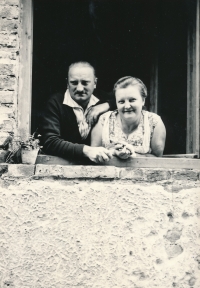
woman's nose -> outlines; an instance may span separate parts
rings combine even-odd
[[[131,106],[129,101],[125,101],[125,108],[130,108]]]
[[[77,86],[77,90],[79,91],[83,91],[83,86],[80,81]]]

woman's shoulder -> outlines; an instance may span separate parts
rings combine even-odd
[[[145,111],[145,110],[143,111],[144,115],[147,115],[148,117],[148,119],[150,123],[152,126],[156,126],[156,125],[160,120],[160,116],[153,112]]]
[[[113,110],[115,111],[108,111],[102,114],[99,118],[99,122],[103,125],[106,119],[115,117],[117,113],[117,110]]]

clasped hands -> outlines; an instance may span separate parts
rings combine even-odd
[[[127,159],[131,157],[136,157],[136,155],[133,146],[129,144],[124,142],[121,142],[116,144],[109,149],[107,149],[103,147],[94,147],[84,146],[83,153],[92,161],[96,163],[103,163],[108,161],[114,156],[116,156],[122,159]]]
[[[114,155],[122,159],[127,159],[131,157],[133,158],[136,157],[136,154],[132,145],[125,142],[122,142],[115,144],[114,151],[113,150],[113,155]]]

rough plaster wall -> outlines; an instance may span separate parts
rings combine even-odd
[[[1,0],[0,3],[0,145],[4,142],[8,135],[13,133],[16,128],[16,115],[17,103],[18,80],[19,58],[19,27],[20,17],[19,0]]]
[[[200,234],[199,222],[200,218],[199,188],[196,181],[178,180],[173,183],[159,181],[154,183],[136,183],[126,180],[57,180],[49,178],[39,179],[13,179],[4,177],[1,181],[0,220],[0,287],[37,287],[54,288],[61,287],[130,288],[157,287],[161,288],[176,287],[182,288],[191,287],[200,288],[200,244],[199,240]]]

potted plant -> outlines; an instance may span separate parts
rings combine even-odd
[[[38,153],[41,147],[39,144],[40,140],[35,138],[35,133],[32,134],[34,135],[30,135],[27,140],[24,141],[20,141],[21,151],[21,155],[22,163],[25,164],[35,164]],[[39,134],[38,137],[40,136]]]
[[[8,156],[6,160],[7,163],[16,163],[31,164],[35,164],[39,150],[42,148],[39,144],[39,139],[38,139],[41,135],[38,134],[36,139],[35,137],[36,133],[35,131],[33,134],[26,137],[23,137],[23,141],[21,137],[17,137],[12,140],[12,146],[10,150],[10,154]]]

